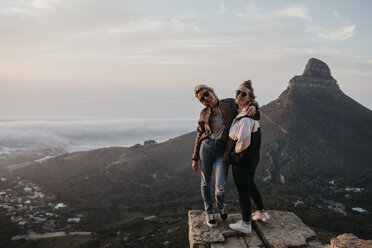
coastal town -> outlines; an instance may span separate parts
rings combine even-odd
[[[42,191],[42,188],[38,185],[18,177],[14,178],[8,178],[0,177],[0,213],[10,217],[13,223],[17,224],[21,233],[40,232],[45,232],[60,231],[74,229],[80,222],[83,217],[83,214],[71,214],[69,206],[62,202],[57,201],[54,196],[48,195]]]

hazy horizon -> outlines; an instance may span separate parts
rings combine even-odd
[[[146,140],[154,140],[159,143],[195,130],[197,123],[197,119],[91,119],[87,120],[68,118],[52,118],[48,119],[40,118],[0,118],[0,155],[9,153],[19,150],[24,150],[50,148],[63,148],[69,152],[89,150],[105,147],[120,146],[128,147],[139,143],[142,144]]]

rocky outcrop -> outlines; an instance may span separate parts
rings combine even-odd
[[[270,221],[265,223],[259,222],[256,223],[257,227],[256,230],[268,245],[269,243],[271,247],[279,248],[294,247],[306,247],[308,241],[312,240],[316,237],[316,233],[311,229],[304,224],[296,215],[290,212],[276,211],[268,211],[271,217]]]
[[[372,246],[372,240],[366,240],[360,239],[356,236],[353,234],[349,233],[345,233],[345,234],[340,235],[335,238],[332,238],[330,242],[330,245],[326,246],[326,248],[371,248]]]
[[[205,212],[198,210],[192,210],[188,212],[189,230],[189,242],[191,248],[220,248],[229,247],[233,248],[248,247],[252,247],[261,248],[265,247],[263,243],[256,233],[254,232],[248,235],[244,235],[228,228],[228,224],[236,221],[241,218],[240,214],[230,214],[227,221],[222,221],[217,215],[216,217],[218,224],[218,228],[212,228],[208,227],[205,223]]]
[[[188,212],[189,224],[189,240],[191,248],[220,248],[224,247],[235,248],[252,247],[261,248],[265,247],[276,248],[297,247],[320,248],[326,247],[317,240],[315,232],[309,228],[293,213],[281,211],[268,211],[272,217],[270,221],[266,223],[252,223],[254,231],[248,235],[229,229],[228,224],[241,219],[241,214],[230,214],[227,221],[223,221],[217,216],[218,228],[209,228],[205,223],[205,212],[197,210],[192,210]]]
[[[311,58],[308,62],[305,68],[304,73],[300,76],[296,76],[291,79],[288,86],[290,89],[301,88],[316,88],[331,89],[335,89],[340,90],[336,80],[332,76],[329,67],[323,62],[315,58]]]

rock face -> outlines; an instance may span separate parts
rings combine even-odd
[[[350,233],[346,234],[347,233],[340,235],[335,238],[332,238],[330,242],[330,245],[326,246],[326,248],[371,248],[372,246],[372,240],[366,240],[360,239],[356,236],[353,234]]]
[[[331,75],[329,67],[323,62],[315,58],[311,58],[308,62],[305,68],[303,75],[294,77],[290,80],[289,84],[289,88],[292,89],[299,87],[321,88],[332,89],[339,89],[337,82]]]
[[[280,211],[268,211],[272,218],[268,223],[252,223],[254,231],[249,234],[242,233],[229,229],[228,224],[235,222],[241,218],[241,214],[230,214],[228,220],[224,222],[217,216],[218,228],[209,228],[205,222],[205,212],[197,210],[192,210],[188,212],[189,224],[189,240],[191,248],[221,248],[225,247],[234,248],[252,247],[259,248],[267,247],[274,248],[299,247],[320,248],[324,248],[324,245],[317,241],[315,232],[306,226],[297,216],[292,213]]]

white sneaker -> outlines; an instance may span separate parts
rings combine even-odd
[[[217,222],[214,217],[214,214],[208,214],[207,212],[206,217],[206,224],[210,227],[215,227],[217,226]]]
[[[251,233],[252,229],[251,224],[247,222],[245,222],[241,220],[233,224],[229,224],[229,227],[234,230],[237,231],[245,233]]]
[[[270,219],[270,217],[266,211],[264,210],[260,210],[262,211],[256,211],[253,215],[252,219],[255,221],[259,221],[266,222]]]

